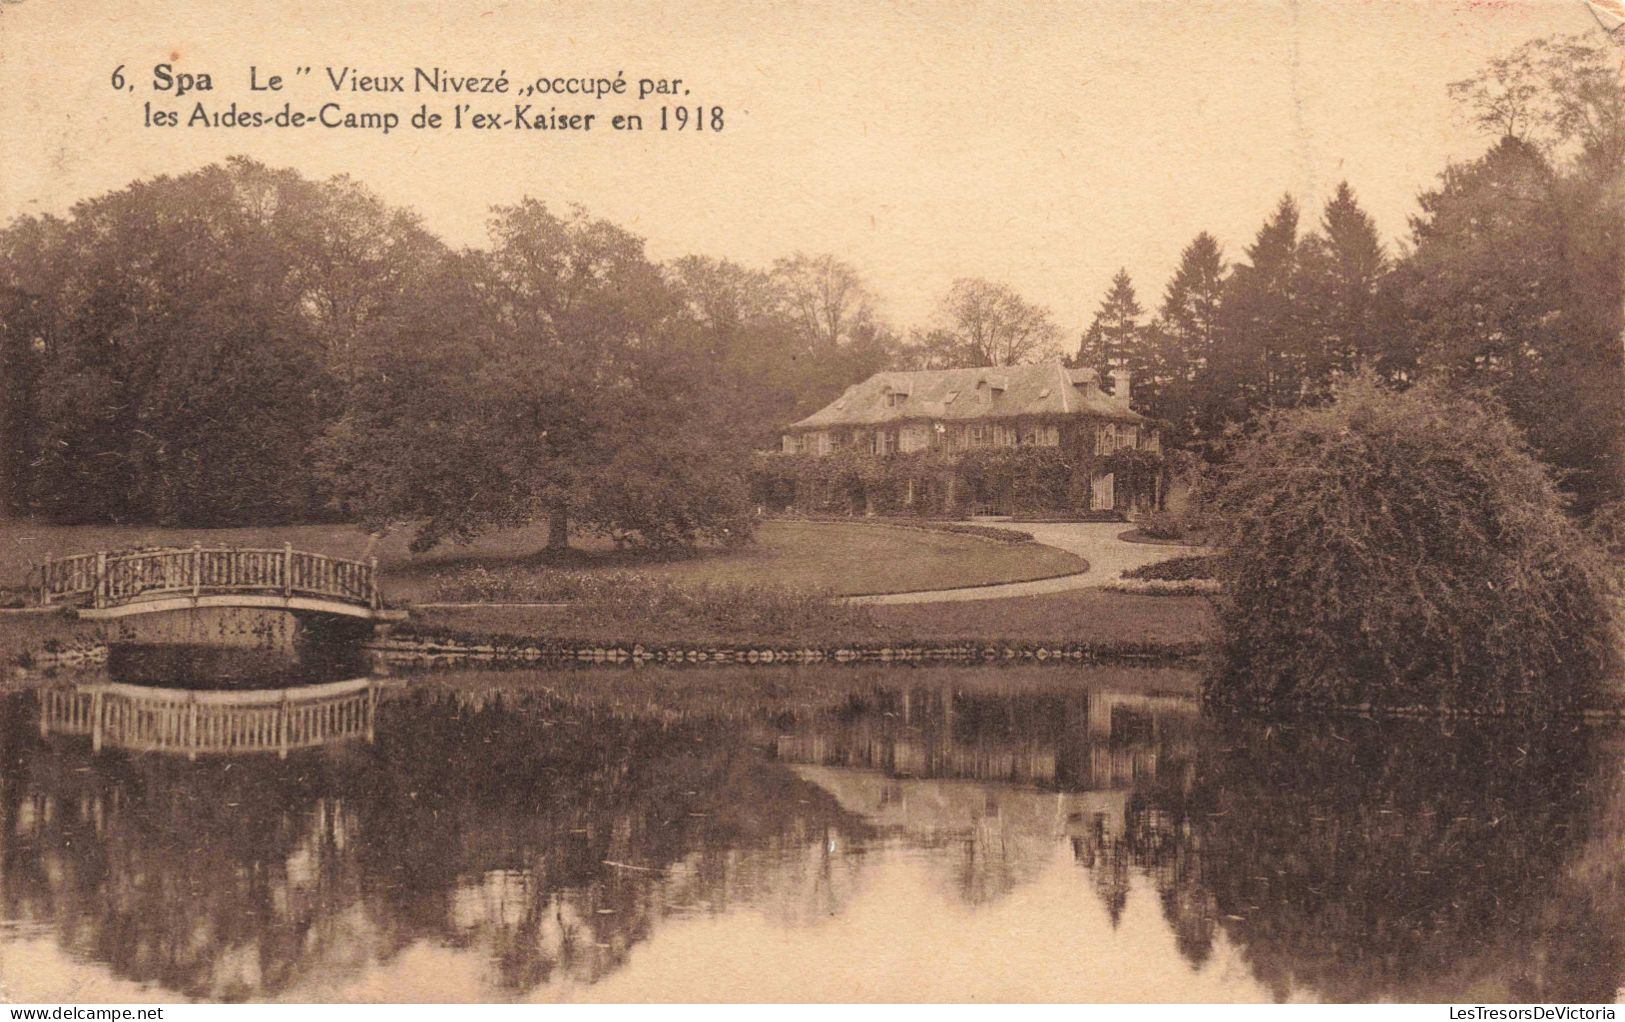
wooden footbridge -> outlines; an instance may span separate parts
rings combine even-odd
[[[349,739],[373,740],[381,683],[370,678],[274,690],[208,691],[160,688],[113,683],[41,690],[40,733],[90,737],[95,752],[106,746],[129,751],[183,754],[193,759],[202,754],[238,754],[274,752],[283,757],[293,750],[322,746]]]
[[[167,548],[88,553],[59,559],[48,557],[38,568],[38,594],[41,605],[74,605],[84,619],[111,619],[141,614],[212,607],[284,609],[372,620],[397,620],[405,614],[384,608],[375,558],[363,562],[296,550],[289,544],[279,549],[229,548]]]

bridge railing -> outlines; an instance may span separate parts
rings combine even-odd
[[[290,544],[280,548],[170,548],[85,554],[60,559],[47,557],[40,567],[40,604],[87,600],[92,607],[100,608],[171,595],[194,595],[243,592],[332,598],[377,609],[382,605],[375,558],[365,562],[294,550]]]

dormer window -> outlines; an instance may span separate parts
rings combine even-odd
[[[959,395],[959,391],[949,391],[943,402],[945,405],[952,404]]]
[[[892,391],[887,394],[887,402],[890,407],[899,407],[906,403],[909,396],[906,392],[896,391]]]

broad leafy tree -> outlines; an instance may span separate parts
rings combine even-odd
[[[946,347],[948,352],[933,356],[952,366],[1007,366],[1031,362],[1054,356],[1058,332],[1049,309],[1027,301],[1008,285],[977,278],[956,279],[939,305],[939,327],[927,338]]]
[[[681,302],[659,267],[647,260],[641,239],[578,208],[560,216],[535,199],[493,211],[490,252],[465,254],[449,287],[477,312],[470,321],[424,324],[438,335],[385,354],[375,367],[375,397],[359,416],[358,434],[335,445],[339,453],[363,442],[369,456],[354,463],[351,491],[365,516],[379,523],[410,522],[416,526],[415,547],[540,520],[549,522],[548,547],[566,547],[572,526],[630,542],[668,547],[747,538],[750,529],[741,474],[746,439],[728,432],[730,390],[714,371],[718,335]],[[383,469],[382,486],[367,479],[374,466]]]
[[[1395,274],[1416,341],[1409,356],[1421,373],[1441,373],[1463,387],[1488,389],[1501,401],[1583,510],[1620,496],[1625,485],[1625,366],[1622,359],[1621,282],[1625,275],[1621,228],[1625,220],[1620,78],[1615,56],[1587,38],[1557,36],[1524,44],[1451,89],[1484,128],[1501,136],[1481,159],[1447,168],[1436,187],[1421,196],[1422,214],[1413,220],[1413,253]]]
[[[35,454],[30,463],[28,505],[61,520],[134,520],[176,524],[217,524],[285,520],[308,512],[317,500],[306,457],[322,426],[326,393],[320,345],[304,316],[289,225],[300,213],[299,181],[248,161],[235,160],[175,178],[160,177],[78,205],[48,248],[34,252],[51,275],[48,291],[32,296],[29,332],[38,348],[32,411]]]

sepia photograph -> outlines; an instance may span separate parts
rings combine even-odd
[[[1428,1019],[1613,1019],[1625,995],[1625,0],[376,0],[0,0],[0,997],[11,1019],[207,1020],[265,1002],[384,1016],[378,1005],[1102,1005],[1116,1019],[1143,1005],[1417,1005]]]

